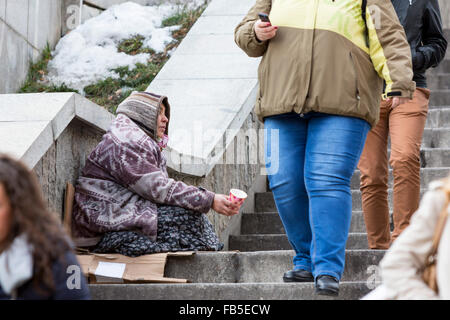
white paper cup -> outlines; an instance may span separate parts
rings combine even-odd
[[[247,193],[239,189],[231,189],[230,192],[229,200],[235,204],[239,205],[240,207],[247,197]]]

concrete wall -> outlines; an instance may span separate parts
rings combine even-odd
[[[442,16],[444,29],[450,29],[450,1],[448,0],[439,0],[440,7]]]
[[[61,0],[0,0],[0,93],[11,93],[15,92],[19,89],[26,77],[28,70],[30,61],[37,59],[40,55],[42,49],[45,48],[47,41],[53,47],[60,38],[61,32]]]
[[[246,212],[250,213],[254,211],[255,203],[254,192],[267,192],[267,184],[266,175],[261,175],[261,168],[264,167],[258,160],[258,164],[250,164],[250,154],[256,150],[260,153],[263,146],[262,135],[258,135],[257,141],[251,139],[247,139],[245,133],[249,130],[256,132],[263,128],[263,124],[259,121],[252,110],[245,120],[241,128],[241,134],[236,136],[233,141],[225,151],[220,162],[213,169],[206,177],[195,177],[182,174],[168,168],[169,176],[174,179],[182,181],[190,185],[201,186],[216,193],[228,195],[231,188],[238,188],[247,192],[248,197],[241,209],[241,213]],[[208,214],[209,219],[213,225],[220,239],[225,245],[225,250],[228,250],[228,243],[229,235],[240,235],[241,214],[231,217],[218,214],[211,210]],[[226,156],[234,153],[234,161],[229,161]],[[234,164],[225,164],[230,162]]]
[[[53,144],[33,169],[37,175],[41,185],[45,198],[50,209],[62,219],[64,197],[64,193],[67,181],[74,185],[80,173],[84,166],[86,158],[98,143],[99,143],[104,132],[97,130],[77,119],[74,119]]]

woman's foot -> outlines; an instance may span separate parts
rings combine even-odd
[[[338,281],[335,277],[328,275],[320,275],[316,278],[315,285],[315,292],[317,295],[338,296],[339,292],[339,279]]]
[[[311,272],[304,270],[290,270],[283,275],[283,281],[286,282],[313,282],[314,278]]]

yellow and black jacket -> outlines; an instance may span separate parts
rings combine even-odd
[[[251,57],[263,56],[258,70],[259,92],[254,110],[261,122],[267,116],[291,112],[304,113],[312,111],[362,118],[374,126],[379,118],[379,107],[384,79],[386,83],[385,97],[398,96],[412,98],[415,87],[413,75],[410,49],[402,26],[390,1],[384,0],[367,0],[367,9],[364,17],[362,0],[258,0],[235,30],[235,42]],[[276,36],[268,41],[259,42],[254,32],[254,26],[260,12],[268,13],[272,24],[279,27]]]

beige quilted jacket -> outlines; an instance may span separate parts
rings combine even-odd
[[[436,181],[431,183],[428,192],[424,195],[419,208],[413,216],[409,227],[397,238],[383,259],[380,264],[381,269],[382,285],[363,299],[398,299],[402,300],[421,299],[450,299],[450,219],[447,220],[441,240],[439,244],[437,268],[437,279],[439,290],[439,295],[429,289],[421,279],[420,271],[423,267],[427,254],[431,248],[432,240],[438,219],[446,203],[447,195],[442,191],[443,181]],[[450,214],[450,205],[447,210]]]

